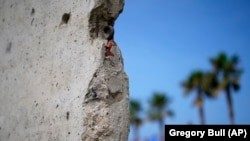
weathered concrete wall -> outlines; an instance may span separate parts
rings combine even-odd
[[[39,1],[35,0],[0,0],[0,141],[76,141],[80,140],[89,141],[101,140],[106,141],[124,141],[128,139],[129,125],[128,98],[128,79],[123,70],[122,56],[118,47],[113,47],[112,50],[115,56],[107,57],[104,56],[105,49],[104,45],[107,41],[103,37],[103,28],[108,25],[113,26],[117,17],[121,13],[124,2],[123,0],[43,0]]]

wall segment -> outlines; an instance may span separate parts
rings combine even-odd
[[[103,30],[106,26],[115,24],[115,20],[122,11],[124,3],[122,0],[52,0],[44,0],[40,1],[28,0],[0,0],[0,141],[12,141],[16,140],[35,141],[49,141],[106,140],[108,141],[127,140],[129,129],[128,96],[128,78],[123,69],[123,65],[122,56],[118,46],[113,47],[112,52],[116,55],[113,57],[105,57],[105,45],[107,41],[103,36]],[[93,89],[97,97],[93,97]],[[100,9],[104,10],[107,12],[100,12]]]

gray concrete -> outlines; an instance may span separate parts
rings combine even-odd
[[[121,12],[124,4],[123,0],[43,0],[39,1],[31,0],[0,0],[0,141],[78,141],[82,140],[91,141],[127,141],[129,129],[128,90],[128,78],[123,69],[123,65],[122,56],[118,46],[113,47],[112,52],[116,55],[113,57],[104,57],[105,50],[104,46],[107,41],[103,37],[103,28],[108,25],[114,25],[116,19]]]

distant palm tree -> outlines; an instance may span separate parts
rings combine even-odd
[[[239,57],[236,55],[231,56],[231,58],[230,58],[224,53],[219,53],[218,56],[215,57],[210,60],[212,65],[213,65],[215,73],[216,73],[219,81],[216,92],[217,94],[222,91],[224,91],[225,92],[227,101],[229,114],[230,122],[232,124],[236,123],[235,122],[233,106],[233,102],[231,94],[231,90],[233,89],[233,90],[237,91],[240,89],[240,85],[239,81],[242,73],[244,71],[241,69],[237,68],[237,66],[239,62]]]
[[[133,125],[134,131],[134,141],[139,141],[139,127],[140,127],[142,123],[142,119],[139,116],[139,112],[142,110],[140,102],[135,100],[130,100],[130,120],[132,127]]]
[[[204,109],[203,105],[205,96],[212,97],[214,97],[213,93],[212,93],[217,84],[216,77],[217,76],[213,73],[205,73],[199,70],[198,70],[191,73],[187,80],[182,83],[182,87],[185,89],[185,94],[187,95],[194,91],[196,92],[196,98],[194,102],[195,105],[198,106],[199,110],[199,115],[201,124],[205,124],[205,120]]]
[[[158,92],[154,92],[152,97],[151,98],[149,102],[150,106],[150,108],[148,112],[148,116],[150,121],[157,121],[159,124],[160,129],[161,133],[161,137],[162,136],[164,129],[163,131],[164,123],[164,119],[167,117],[172,117],[173,115],[173,111],[171,111],[168,107],[170,103],[171,102],[169,97],[164,93]]]

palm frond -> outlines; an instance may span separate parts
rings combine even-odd
[[[231,84],[233,89],[236,91],[240,90],[240,86],[239,79],[240,78],[236,77],[232,80]]]

